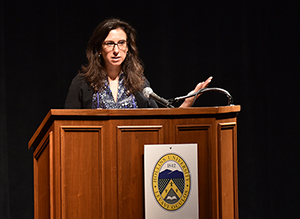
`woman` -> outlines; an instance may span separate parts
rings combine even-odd
[[[87,66],[82,66],[81,71],[73,80],[70,87],[65,104],[65,108],[72,109],[76,109],[101,108],[105,109],[122,108],[154,108],[158,107],[154,101],[145,97],[142,93],[143,88],[151,86],[143,74],[144,70],[138,55],[138,50],[136,46],[136,31],[127,23],[118,19],[108,19],[99,24],[89,40],[86,52],[88,61]],[[212,76],[204,82],[198,84],[193,92],[205,87],[210,83]],[[184,101],[181,107],[190,107],[194,98],[189,98]]]

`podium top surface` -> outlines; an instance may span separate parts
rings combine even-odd
[[[143,116],[164,115],[185,115],[189,114],[193,115],[198,114],[216,114],[231,113],[236,112],[237,114],[240,110],[240,105],[232,105],[234,106],[211,107],[202,107],[180,108],[158,108],[124,109],[51,109],[46,116],[50,115],[57,116]]]
[[[231,105],[233,106],[210,107],[202,107],[180,108],[154,108],[132,109],[51,109],[47,114],[34,134],[28,144],[29,149],[35,141],[38,136],[47,129],[48,129],[54,120],[61,120],[82,119],[91,119],[91,118],[100,120],[104,118],[113,119],[119,117],[135,117],[133,118],[142,117],[150,117],[157,116],[155,117],[182,116],[193,116],[197,115],[208,116],[215,116],[219,114],[238,114],[241,109],[240,105]]]

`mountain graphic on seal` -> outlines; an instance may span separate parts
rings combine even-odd
[[[165,170],[159,173],[159,177],[157,178],[162,179],[169,179],[184,178],[184,176],[182,172],[177,170],[173,171],[172,171],[168,169]]]

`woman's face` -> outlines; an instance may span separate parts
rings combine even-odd
[[[107,68],[117,66],[121,66],[121,65],[125,59],[128,51],[127,40],[127,36],[125,32],[120,28],[112,30],[111,30],[106,38],[103,43],[102,48],[101,54],[105,62],[106,69]]]

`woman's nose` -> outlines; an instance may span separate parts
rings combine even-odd
[[[119,48],[117,44],[115,44],[113,48],[113,50],[116,54],[117,53],[119,52]]]

